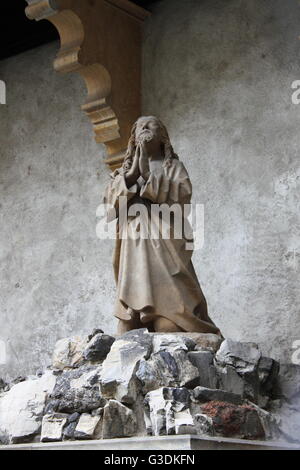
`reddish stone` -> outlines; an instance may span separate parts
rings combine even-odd
[[[265,433],[261,421],[255,408],[249,405],[236,405],[224,402],[216,401],[212,401],[201,406],[202,413],[212,418],[213,422],[214,431],[218,434],[225,437],[231,437],[247,439],[265,439]]]

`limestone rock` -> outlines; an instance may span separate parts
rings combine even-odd
[[[83,356],[85,360],[93,362],[100,362],[104,360],[107,356],[115,339],[114,337],[102,333],[98,333],[92,337],[83,352]]]
[[[190,432],[193,425],[190,413],[178,414],[188,410],[189,410],[190,398],[190,392],[185,388],[181,388],[161,387],[163,388],[149,392],[145,398],[145,423],[148,434],[156,436],[165,435],[171,435],[181,431],[183,426],[188,426]],[[183,417],[185,421],[181,421]]]
[[[223,339],[218,335],[210,333],[187,333],[189,337],[195,341],[197,350],[209,350],[215,353],[218,351],[223,341]]]
[[[55,377],[52,372],[48,371],[40,378],[35,378],[35,380],[29,380],[21,382],[14,386],[0,398],[0,440],[4,443],[17,443],[29,441],[40,432],[43,413],[47,397],[52,391],[55,385]]]
[[[223,341],[223,342],[215,357],[215,364],[220,380],[220,387],[225,390],[235,393],[240,394],[244,397],[256,403],[258,399],[260,388],[258,369],[258,365],[261,358],[261,354],[256,343],[242,343],[228,339]]]
[[[194,350],[197,344],[188,336],[180,334],[172,333],[171,334],[165,333],[153,333],[153,352],[154,354],[158,352],[165,351],[172,353],[179,350],[188,351]]]
[[[213,389],[217,388],[218,383],[218,379],[216,370],[214,364],[214,356],[212,352],[208,351],[193,351],[188,353],[188,357],[191,363],[198,369],[199,375],[199,384],[203,387],[211,388]]]
[[[221,366],[226,366],[228,365],[234,367],[238,372],[244,374],[253,371],[257,366],[261,357],[261,352],[260,352],[257,344],[249,342],[243,342],[243,343],[229,339],[225,339],[221,345],[220,348],[216,354],[216,359],[217,363]]]
[[[151,355],[151,359],[141,361],[138,369],[136,375],[141,383],[143,388],[143,393],[145,394],[152,390],[165,386],[166,387],[195,387],[199,382],[199,373],[197,368],[193,366],[184,350],[175,348],[171,353],[169,350],[161,350]]]
[[[180,339],[180,342],[184,341],[184,339],[191,340],[194,345],[193,349],[200,350],[209,350],[215,353],[219,348],[223,340],[219,335],[208,333],[196,333],[183,332],[179,333],[152,333],[157,339],[160,336],[175,336]]]
[[[74,439],[74,435],[76,427],[80,417],[80,414],[76,412],[68,416],[67,421],[67,423],[63,430],[63,439],[66,440],[70,440]]]
[[[41,432],[42,442],[72,439],[104,439],[142,435],[147,430],[148,435],[196,434],[207,436],[219,436],[252,439],[278,438],[278,424],[280,424],[281,437],[296,443],[299,426],[297,422],[300,410],[299,388],[300,366],[283,367],[278,378],[279,363],[269,358],[262,357],[256,344],[224,340],[215,356],[213,352],[222,341],[218,336],[194,333],[150,333],[145,329],[131,331],[115,339],[96,329],[88,338],[73,338],[59,342],[54,355],[55,370],[39,377],[19,378],[20,383],[0,386],[0,443],[17,443],[33,440]],[[274,399],[278,397],[282,398],[283,408],[278,401],[276,408]],[[267,405],[273,408],[271,413],[260,408]]]
[[[88,341],[88,337],[83,337],[78,336],[70,338],[65,338],[60,340],[56,343],[52,359],[52,367],[55,369],[64,370],[62,369],[77,367],[83,362],[83,352],[86,348]]]
[[[135,435],[137,427],[136,419],[132,410],[125,406],[121,403],[115,400],[110,400],[104,408],[103,413],[103,419],[102,438],[104,439],[128,437],[131,437]]]
[[[189,409],[187,409],[182,411],[174,413],[175,434],[177,435],[188,434],[196,434],[196,430],[193,418]]]
[[[205,404],[201,407],[202,413],[212,419],[214,433],[221,436],[228,437],[246,439],[265,439],[265,434],[264,429],[258,414],[255,408],[249,405],[243,405],[239,406],[228,403],[216,401],[213,401]]]
[[[194,421],[197,435],[210,436],[214,436],[214,434],[213,419],[210,417],[206,415],[199,413],[194,415]]]
[[[46,442],[61,441],[63,436],[63,429],[67,422],[67,416],[63,414],[59,414],[48,414],[43,417],[42,424],[41,438],[41,442]]]
[[[224,390],[243,396],[244,396],[245,384],[242,376],[238,374],[234,367],[228,366],[220,368],[216,364],[217,376],[218,374],[219,387]]]
[[[191,399],[195,402],[206,403],[210,401],[216,401],[225,402],[237,405],[241,405],[243,401],[241,396],[233,393],[218,389],[209,389],[204,387],[198,386],[191,393]]]
[[[98,426],[100,422],[101,418],[100,416],[92,416],[87,413],[85,413],[81,415],[75,430],[74,435],[75,439],[92,439],[96,437],[97,429]]]
[[[131,404],[136,400],[137,394],[137,382],[135,373],[140,361],[149,357],[152,349],[152,338],[146,329],[132,330],[115,341],[107,357],[103,363],[101,375],[101,390],[104,397],[116,399],[121,402]]]
[[[104,334],[104,331],[101,329],[97,328],[96,327],[88,337],[88,341],[91,341],[93,337],[97,335],[98,334]]]
[[[100,382],[101,366],[88,366],[84,365],[77,369],[69,370],[64,370],[57,378],[55,387],[47,404],[46,411],[48,413],[58,412],[63,413],[85,413],[105,405],[106,401],[102,396],[100,390]]]
[[[279,426],[281,423],[281,419],[275,414],[272,413],[261,408],[255,404],[248,401],[245,402],[252,407],[251,408],[255,409],[259,417],[263,427],[266,440],[267,439],[273,439],[278,440],[280,437],[280,430]]]

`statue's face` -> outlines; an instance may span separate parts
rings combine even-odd
[[[161,131],[161,127],[159,121],[154,117],[142,117],[137,121],[137,125],[135,134],[136,142],[139,143],[145,142],[160,143],[162,139]]]

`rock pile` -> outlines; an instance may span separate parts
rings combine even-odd
[[[181,434],[195,434],[207,436],[220,436],[250,439],[266,439],[277,438],[280,421],[277,414],[268,412],[277,402],[274,392],[280,364],[270,358],[263,357],[257,345],[252,343],[241,343],[227,339],[222,342],[218,336],[210,334],[182,333],[174,334],[150,333],[145,329],[131,331],[117,338],[104,334],[102,330],[96,330],[88,337],[79,337],[63,339],[56,344],[52,364],[43,375],[30,377],[20,383],[0,386],[0,442],[4,444],[38,441],[45,442],[68,440],[103,439],[149,435],[154,436]]]

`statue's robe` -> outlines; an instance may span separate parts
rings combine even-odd
[[[117,299],[115,311],[115,317],[124,320],[130,320],[130,310],[140,315],[141,322],[146,325],[159,316],[167,318],[183,330],[188,332],[219,333],[218,329],[209,317],[207,311],[207,304],[199,283],[191,260],[192,250],[186,250],[186,243],[192,243],[192,236],[188,239],[183,236],[180,240],[174,238],[174,221],[171,216],[170,225],[171,239],[164,239],[160,230],[158,239],[144,239],[140,236],[135,239],[131,237],[120,239],[122,227],[127,229],[129,233],[141,234],[142,213],[127,217],[126,228],[120,219],[120,196],[127,196],[127,211],[132,211],[134,203],[142,204],[150,217],[151,204],[179,204],[182,208],[191,202],[192,186],[187,172],[182,162],[174,158],[169,167],[161,166],[152,170],[146,182],[141,176],[136,184],[128,188],[125,181],[123,169],[117,170],[111,176],[111,180],[105,192],[104,201],[108,206],[107,218],[110,222],[114,217],[118,217],[116,246],[114,256],[114,269],[117,288]],[[159,217],[151,217],[151,223],[159,226]]]

